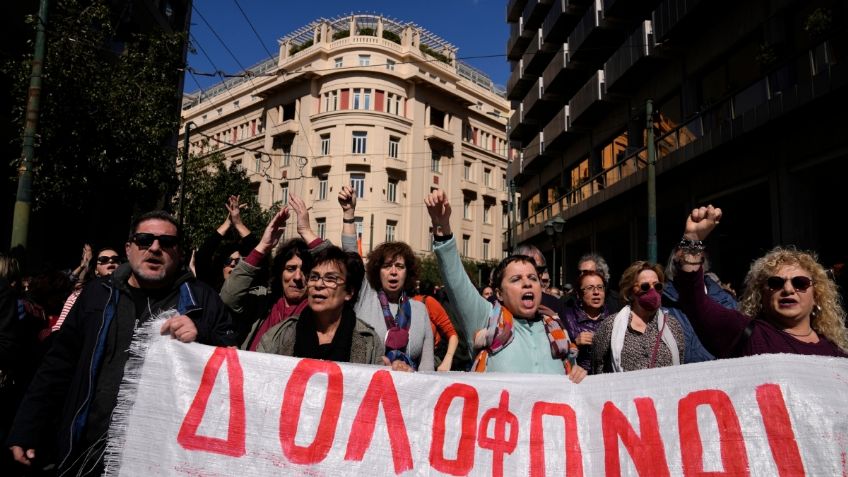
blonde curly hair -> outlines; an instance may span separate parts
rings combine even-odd
[[[821,309],[811,314],[811,327],[819,334],[824,336],[844,351],[848,352],[848,330],[845,326],[845,312],[835,283],[828,277],[824,268],[818,262],[817,255],[813,252],[800,251],[794,248],[776,247],[753,263],[745,279],[745,292],[740,302],[740,310],[748,316],[756,317],[763,312],[763,293],[767,279],[776,274],[779,268],[786,265],[797,266],[810,273],[813,283],[814,302]]]

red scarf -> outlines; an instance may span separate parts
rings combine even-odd
[[[274,304],[268,316],[260,326],[256,332],[252,341],[249,347],[249,351],[256,351],[262,337],[269,329],[278,324],[293,316],[298,316],[307,305],[307,300],[305,297],[300,303],[293,305],[288,305],[284,295]]]

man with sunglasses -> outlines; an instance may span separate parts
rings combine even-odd
[[[43,361],[20,407],[8,440],[15,460],[25,465],[56,463],[60,473],[98,474],[102,472],[102,459],[107,433],[135,330],[152,320],[168,317],[160,331],[184,342],[197,341],[208,345],[226,346],[236,344],[229,316],[215,291],[194,279],[193,275],[182,267],[179,226],[171,215],[163,211],[154,211],[143,215],[133,222],[129,238],[125,246],[128,262],[120,266],[108,277],[90,283],[83,291],[56,337],[53,346]],[[50,455],[55,447],[59,454]]]

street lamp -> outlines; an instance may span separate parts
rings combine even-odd
[[[558,236],[563,232],[566,221],[560,216],[558,216],[545,222],[544,228],[547,235],[552,238],[553,244],[553,257],[551,271],[552,286],[557,287],[557,276],[559,275],[557,267],[556,256],[556,252],[558,245]]]

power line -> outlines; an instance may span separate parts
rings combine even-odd
[[[233,0],[238,9],[247,22],[253,32],[267,54],[269,58],[274,56],[269,50],[264,43],[253,24],[241,6],[238,0]]]

